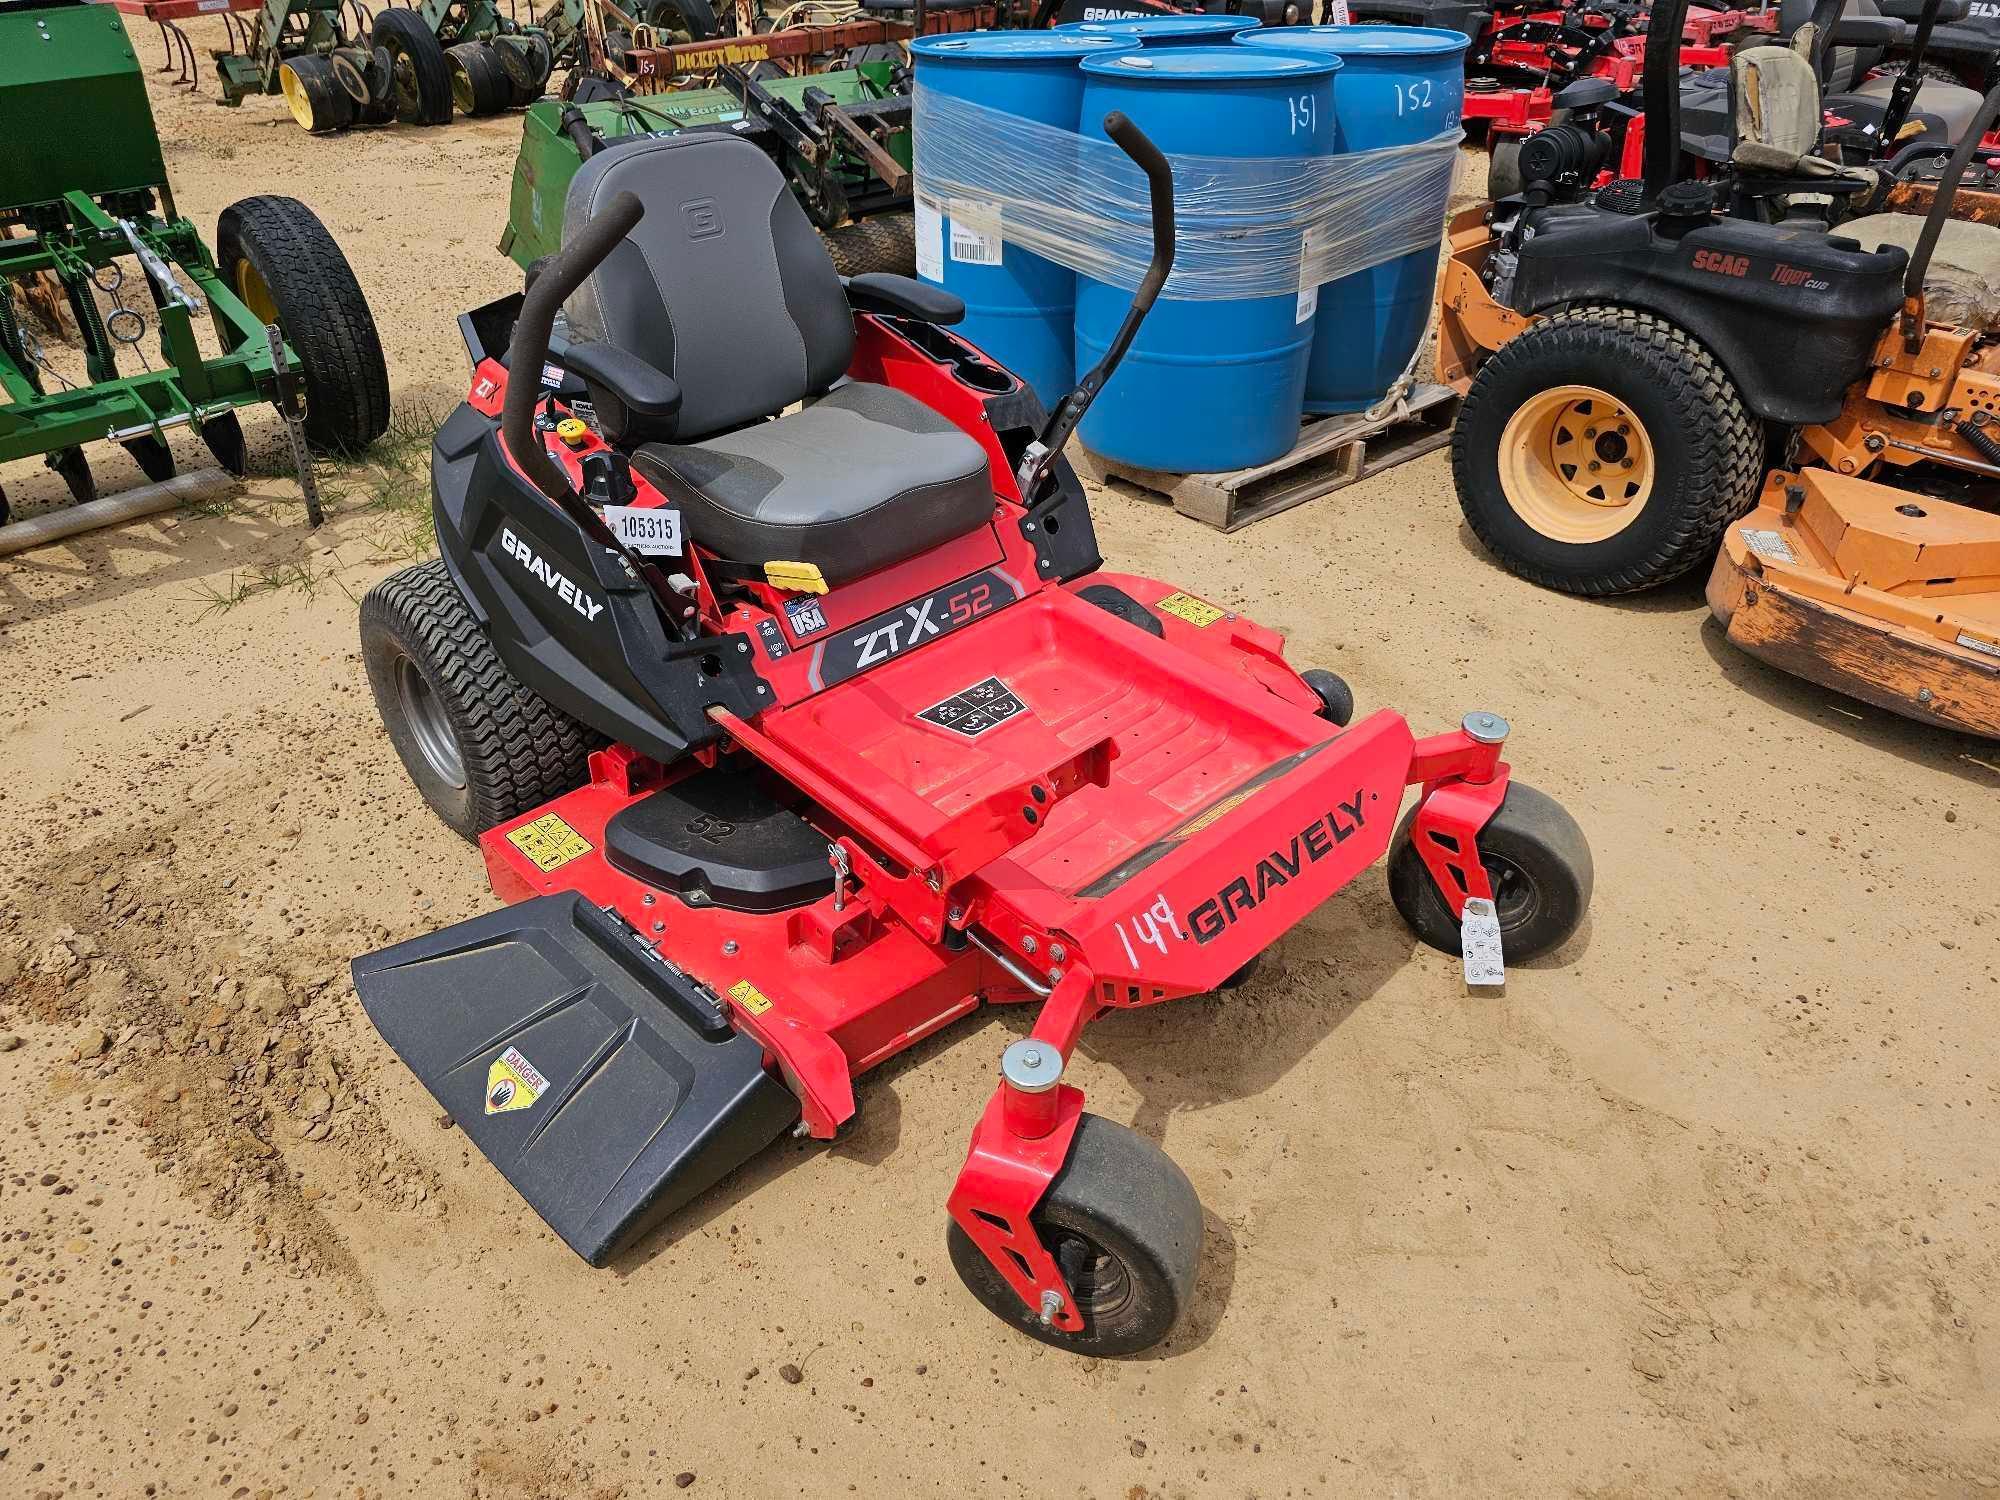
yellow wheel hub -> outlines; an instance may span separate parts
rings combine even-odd
[[[1502,432],[1498,471],[1506,498],[1515,513],[1539,534],[1561,543],[1586,544],[1605,540],[1631,525],[1648,501],[1655,477],[1654,453],[1647,432],[1630,409],[1599,388],[1567,384],[1540,392],[1518,407]]]
[[[275,301],[264,278],[246,256],[237,262],[234,278],[236,294],[252,315],[262,323],[268,325],[277,323],[279,318]]]
[[[314,127],[314,107],[303,82],[290,64],[283,64],[280,69],[280,80],[282,92],[288,107],[297,124],[310,133]]]

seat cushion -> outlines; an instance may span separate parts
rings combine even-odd
[[[644,444],[633,455],[634,468],[683,509],[688,537],[724,558],[740,562],[802,561],[817,564],[830,584],[841,584],[964,534],[991,519],[993,502],[987,455],[983,446],[928,406],[888,386],[852,382],[836,388],[819,401],[782,416],[690,445]]]
[[[1981,93],[1962,85],[1934,79],[1925,79],[1919,86],[1912,108],[1915,113],[1933,115],[1941,122],[1941,134],[1955,143],[1971,125],[1983,101]],[[1883,72],[1865,80],[1853,92],[1861,97],[1886,101],[1891,97],[1896,79],[1894,72]]]

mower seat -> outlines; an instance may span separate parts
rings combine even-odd
[[[987,453],[980,443],[926,405],[890,387],[844,379],[854,346],[853,309],[831,259],[775,164],[753,143],[729,135],[687,132],[592,155],[573,177],[564,208],[566,239],[620,192],[632,191],[646,207],[645,217],[568,302],[566,311],[573,345],[609,344],[641,372],[644,399],[603,381],[619,361],[570,356],[591,392],[606,438],[629,453],[635,470],[682,507],[688,538],[736,564],[814,563],[832,586],[906,559],[987,523],[994,506]],[[950,318],[962,305],[904,277],[857,278],[854,294],[922,316]]]

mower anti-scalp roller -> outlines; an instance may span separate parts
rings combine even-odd
[[[949,331],[964,313],[957,298],[893,274],[839,279],[777,168],[750,142],[690,133],[591,155],[571,183],[563,247],[524,294],[465,315],[473,389],[437,435],[432,472],[441,560],[387,581],[363,601],[363,659],[393,741],[433,809],[477,841],[506,910],[355,962],[356,990],[385,1037],[536,1210],[580,1253],[601,1262],[783,1129],[831,1141],[857,1118],[861,1075],[985,1005],[1037,1006],[1030,1033],[1009,1048],[949,1204],[949,1257],[973,1295],[1013,1327],[1080,1353],[1127,1354],[1164,1340],[1189,1307],[1200,1268],[1201,1209],[1194,1187],[1153,1142],[1087,1111],[1066,1071],[1081,1031],[1098,1016],[1239,984],[1280,936],[1387,852],[1397,909],[1483,983],[1568,938],[1590,899],[1589,847],[1561,809],[1512,782],[1493,714],[1424,740],[1386,709],[1356,721],[1345,683],[1288,666],[1279,634],[1167,581],[1102,571],[1084,493],[1060,450],[1129,338],[1050,417],[1020,382]],[[1173,248],[1169,163],[1116,114],[1103,125],[1155,185],[1156,255],[1125,326],[1134,331],[1166,278]],[[802,349],[803,363],[742,364],[743,347]]]

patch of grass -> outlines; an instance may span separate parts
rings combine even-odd
[[[196,597],[205,601],[199,619],[226,612],[259,595],[284,591],[297,591],[309,600],[329,581],[353,598],[342,581],[331,573],[316,571],[310,562],[284,561],[261,566],[244,573],[232,573],[223,587],[205,582],[196,588]]]
[[[432,440],[444,415],[424,402],[396,407],[387,432],[369,451],[361,467],[348,469],[346,476],[367,498],[367,507],[380,518],[372,539],[380,556],[388,560],[426,556],[435,550],[435,531],[431,503],[429,464]]]

